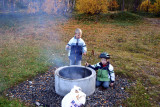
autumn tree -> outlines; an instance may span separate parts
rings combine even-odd
[[[149,12],[149,8],[151,5],[151,4],[150,0],[146,0],[142,2],[140,6],[140,10],[145,12]]]
[[[119,6],[116,0],[109,0],[109,4],[108,2],[109,5],[108,6],[109,10],[113,11],[117,9]]]
[[[153,13],[160,14],[160,0],[156,0],[156,2],[152,5],[150,6],[149,11],[149,12]]]
[[[80,13],[92,14],[107,13],[108,9],[108,1],[106,0],[77,0],[76,3],[76,10]]]

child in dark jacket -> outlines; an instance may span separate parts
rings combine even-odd
[[[70,40],[66,46],[66,50],[68,50],[68,54],[70,61],[70,65],[81,65],[82,56],[83,55],[81,54],[86,55],[87,49],[86,45],[83,39],[81,39],[82,33],[81,29],[77,28],[75,31],[75,33],[74,37]]]
[[[113,86],[114,85],[115,77],[115,75],[113,67],[109,62],[110,56],[108,53],[104,52],[102,53],[101,53],[99,57],[101,58],[101,62],[98,63],[94,65],[89,65],[91,64],[86,63],[87,66],[95,70],[97,70],[96,86],[97,87],[101,86],[101,84],[104,88],[108,88],[110,84],[110,86]]]

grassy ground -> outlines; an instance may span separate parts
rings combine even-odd
[[[87,56],[84,57],[83,62],[87,61],[92,64],[99,62],[98,56],[101,52],[106,51],[111,55],[111,62],[115,69],[115,74],[129,79],[131,81],[135,81],[138,83],[136,85],[127,91],[133,95],[124,102],[124,106],[156,106],[160,100],[159,97],[160,91],[159,87],[160,83],[160,74],[159,70],[160,66],[160,29],[159,25],[150,23],[142,20],[144,19],[137,15],[129,13],[118,13],[116,14],[111,14],[96,16],[75,15],[71,18],[67,18],[48,16],[11,17],[8,16],[2,17],[0,19],[3,22],[0,26],[0,84],[0,91],[2,96],[0,98],[0,105],[5,106],[5,104],[20,104],[15,100],[11,101],[5,98],[2,94],[6,95],[5,94],[5,90],[21,82],[32,78],[39,73],[43,73],[48,70],[50,66],[60,66],[67,65],[69,61],[68,62],[67,53],[63,50],[67,42],[73,37],[75,28],[81,28],[83,32],[83,38],[87,45],[88,51]]]

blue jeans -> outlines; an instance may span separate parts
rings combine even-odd
[[[78,60],[70,60],[70,65],[81,65],[81,60],[77,61]]]
[[[96,80],[96,87],[98,87],[102,85],[104,88],[108,88],[110,83],[110,81],[100,81]]]

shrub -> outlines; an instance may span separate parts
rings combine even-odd
[[[77,0],[76,4],[76,8],[79,13],[93,14],[106,13],[107,13],[108,9],[108,4],[107,0]]]
[[[149,11],[149,12],[153,13],[160,14],[160,0],[156,0],[156,2],[152,5],[150,6]]]
[[[118,21],[133,21],[131,22],[139,21],[143,18],[142,17],[133,13],[127,12],[121,12],[111,15],[111,18]]]
[[[146,12],[150,11],[149,10],[149,8],[151,4],[150,5],[150,0],[146,0],[142,2],[140,6],[140,10]]]
[[[146,107],[151,107],[151,105],[149,101],[150,97],[146,90],[145,91],[145,87],[143,85],[140,81],[141,80],[138,80],[136,86],[132,87],[128,90],[132,96],[126,100],[124,106],[127,107],[143,107],[141,106]]]
[[[110,2],[109,0],[109,5],[108,6],[109,10],[113,11],[117,9],[119,6],[116,0],[111,0]]]

